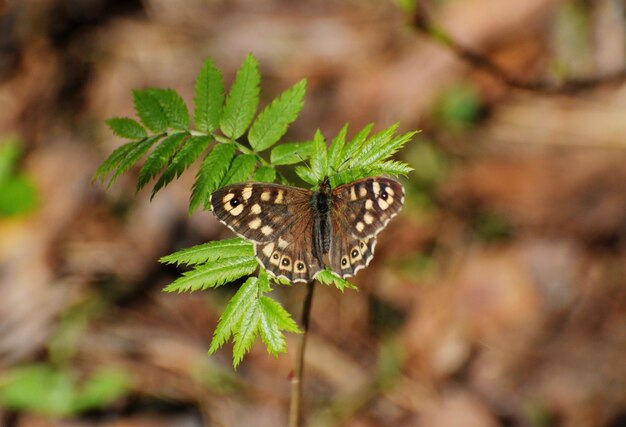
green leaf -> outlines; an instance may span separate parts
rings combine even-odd
[[[207,135],[203,135],[199,136],[191,136],[174,157],[167,168],[160,177],[152,190],[151,199],[155,196],[158,191],[169,183],[176,177],[180,176],[185,169],[198,158],[207,147],[211,141],[211,137]]]
[[[163,110],[167,119],[167,123],[170,128],[177,130],[189,130],[189,113],[185,103],[178,93],[172,89],[152,88],[154,89],[147,89],[155,98]]]
[[[132,119],[128,118],[111,118],[106,121],[107,124],[114,133],[116,135],[123,138],[130,139],[139,139],[147,137],[148,135],[144,127],[136,121]]]
[[[11,176],[20,157],[22,152],[22,144],[21,140],[13,136],[5,136],[0,139],[0,183]]]
[[[375,124],[371,123],[367,125],[360,131],[357,134],[349,143],[345,145],[342,156],[341,155],[342,162],[346,162],[345,165],[351,165],[353,157],[358,153],[362,145],[367,138],[372,129]]]
[[[137,186],[137,190],[141,189],[166,166],[183,140],[189,135],[185,132],[181,132],[172,134],[165,138],[154,150],[147,158],[139,173]]]
[[[153,91],[149,89],[142,90],[133,90],[133,100],[136,112],[142,123],[149,129],[155,133],[161,133],[166,131],[168,126],[168,118],[163,108],[155,96]]]
[[[263,295],[260,300],[261,309],[263,316],[267,318],[269,322],[277,325],[282,330],[294,333],[303,333],[300,329],[289,313],[284,309],[280,303],[271,298]]]
[[[295,143],[287,143],[279,145],[273,148],[271,152],[270,160],[273,165],[288,165],[298,163],[309,158],[311,155],[313,144],[312,140],[307,142]]]
[[[390,139],[397,130],[397,124],[380,132],[375,135],[365,143],[359,152],[354,158],[352,165],[357,166],[373,164],[381,160],[388,158],[396,152],[407,142],[414,136],[416,132],[410,132],[394,137],[396,138]]]
[[[19,175],[12,176],[0,181],[0,219],[3,217],[11,217],[25,214],[35,209],[39,202],[39,196],[37,187],[28,176]]]
[[[341,172],[331,175],[330,178],[331,186],[332,188],[370,176],[375,176],[379,173],[373,168],[369,166],[365,167],[352,167]]]
[[[222,111],[224,99],[224,82],[221,74],[210,59],[206,59],[204,64],[196,80],[194,102],[195,106],[194,115],[195,126],[202,132],[210,133],[218,128]]]
[[[297,166],[295,169],[296,174],[304,181],[309,184],[313,186],[317,185],[318,183],[318,178],[313,172],[311,168],[303,166]]]
[[[258,299],[255,298],[255,304],[250,305],[243,315],[237,329],[234,332],[233,361],[233,366],[236,368],[243,358],[244,354],[248,352],[252,345],[258,332],[261,313],[260,307],[258,303]]]
[[[236,156],[233,160],[228,171],[222,180],[220,188],[231,184],[245,182],[250,176],[254,170],[257,160],[256,155],[246,154]]]
[[[230,165],[235,153],[235,145],[230,143],[218,143],[205,158],[196,176],[193,186],[189,209],[189,213],[192,213],[201,203],[204,208],[208,208],[210,196],[218,187],[221,181],[224,177]]]
[[[208,353],[213,355],[232,335],[234,330],[240,322],[243,315],[255,301],[258,293],[257,278],[251,277],[245,282],[231,299],[225,310],[220,317],[217,327],[214,332],[212,341]]]
[[[166,264],[185,264],[190,265],[201,264],[215,261],[222,258],[243,257],[254,257],[254,249],[252,243],[241,238],[230,239],[210,242],[181,250],[169,255],[160,258],[160,262]]]
[[[404,162],[392,160],[381,162],[376,165],[376,169],[379,174],[384,174],[396,176],[403,175],[405,176],[414,169]]]
[[[302,80],[284,92],[267,107],[261,112],[253,124],[248,134],[248,139],[253,149],[257,152],[263,151],[275,144],[286,132],[289,124],[295,121],[303,105],[303,100],[306,87],[306,81]]]
[[[237,73],[233,84],[227,97],[220,123],[220,127],[223,133],[234,140],[243,135],[250,124],[253,118],[257,108],[259,100],[259,89],[260,77],[257,60],[250,53],[244,61]]]
[[[276,172],[274,168],[267,166],[262,166],[255,171],[254,177],[254,181],[259,182],[266,182],[271,183],[275,181],[276,177]]]
[[[100,165],[95,174],[93,178],[95,180],[100,179],[102,182],[108,174],[110,172],[117,167],[117,166],[133,149],[138,142],[128,142],[115,149],[104,162]]]
[[[100,408],[110,404],[122,397],[130,391],[129,373],[120,370],[108,368],[104,368],[97,371],[89,377],[77,395],[73,403],[73,412],[82,412],[91,409]]]
[[[327,149],[325,141],[323,136],[319,130],[317,130],[314,138],[311,159],[311,170],[312,174],[315,178],[316,182],[322,181],[325,177],[329,175],[328,166]]]
[[[162,137],[162,135],[155,135],[133,143],[133,147],[127,152],[125,157],[120,160],[116,166],[117,169],[109,181],[108,186],[110,187],[115,180],[123,173],[127,171],[131,167],[138,162],[141,157],[149,150],[152,145]]]
[[[356,286],[346,280],[341,278],[331,271],[325,268],[316,274],[315,279],[322,283],[326,285],[335,285],[342,293],[346,287],[347,288],[358,290]]]
[[[342,156],[346,140],[346,136],[348,128],[347,122],[340,131],[332,141],[329,149],[328,156],[328,160],[330,168],[334,170],[338,170],[344,160]]]
[[[252,274],[256,269],[258,265],[256,258],[253,256],[237,256],[235,257],[223,258],[216,262],[199,266],[192,270],[187,272],[163,289],[167,292],[180,292],[202,290],[209,288],[218,287],[247,275]]]

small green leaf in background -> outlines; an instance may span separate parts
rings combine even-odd
[[[0,217],[10,217],[30,212],[37,206],[38,198],[37,188],[33,182],[27,177],[21,174],[15,172],[21,153],[21,142],[18,138],[12,137],[7,137],[1,140],[0,149]]]
[[[143,124],[150,130],[155,133],[160,133],[165,132],[168,126],[168,118],[163,108],[152,91],[148,89],[142,90],[133,90],[133,100],[137,116],[138,116]]]
[[[72,376],[70,371],[56,368],[43,364],[34,364],[15,368],[2,373],[0,379],[0,405],[15,410],[34,412],[45,415],[60,416],[67,416],[86,410],[104,407],[128,393],[129,387],[128,373],[109,368],[97,371],[88,377],[83,385],[77,383]]]
[[[275,144],[286,132],[288,127],[297,117],[303,105],[306,86],[306,81],[302,80],[289,89],[284,92],[259,114],[249,131],[248,139],[253,149],[258,152],[263,151]]]
[[[293,143],[287,143],[279,145],[273,148],[271,152],[270,160],[273,165],[289,165],[298,163],[310,158],[313,146],[312,140],[307,142]]]
[[[459,132],[467,129],[479,118],[482,107],[482,102],[479,92],[473,85],[467,84],[458,84],[447,88],[443,91],[435,105],[433,113],[439,127],[455,132]]]
[[[201,203],[204,208],[208,208],[210,195],[216,190],[230,167],[233,158],[235,154],[235,145],[231,143],[218,143],[205,158],[197,174],[193,185],[189,208],[190,213],[194,211]]]
[[[160,262],[166,264],[179,264],[195,265],[215,261],[222,258],[241,257],[254,257],[254,249],[252,243],[241,238],[234,238],[232,239],[214,241],[184,249],[161,258]]]
[[[139,123],[132,119],[128,118],[111,118],[106,121],[107,124],[113,132],[117,136],[128,139],[139,139],[147,137],[148,135],[145,128]]]
[[[195,89],[194,106],[195,104],[194,117],[195,126],[198,130],[208,133],[212,132],[219,127],[220,120],[222,113],[224,98],[224,82],[221,74],[210,59],[206,59],[204,64],[196,80]]]
[[[255,155],[247,154],[243,154],[236,157],[232,162],[228,171],[222,180],[219,188],[232,184],[244,182],[248,179],[253,172],[257,163],[257,159]]]
[[[161,142],[147,158],[139,173],[139,176],[137,186],[137,191],[142,188],[153,178],[168,164],[183,141],[188,135],[186,132],[180,132],[169,135]]]
[[[207,147],[211,141],[211,137],[206,135],[201,135],[199,136],[193,136],[189,138],[181,149],[177,153],[172,160],[167,168],[163,173],[156,183],[151,194],[151,199],[162,188],[170,182],[176,177],[180,176],[185,169],[198,158]]]
[[[237,73],[233,84],[227,97],[220,123],[220,128],[224,134],[234,140],[243,135],[254,117],[259,101],[259,90],[260,76],[258,68],[258,61],[250,54],[246,58]]]

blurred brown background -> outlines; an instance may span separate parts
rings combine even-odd
[[[620,81],[600,82],[584,92],[519,90],[475,66],[412,25],[409,14],[389,1],[181,0],[15,0],[0,5],[0,155],[10,159],[0,197],[0,426],[285,426],[296,337],[288,336],[290,352],[275,359],[258,344],[234,372],[228,345],[213,358],[206,354],[216,321],[236,286],[176,296],[160,292],[181,270],[158,264],[157,258],[181,248],[229,235],[209,212],[185,213],[195,170],[191,169],[149,203],[149,188],[135,195],[136,169],[125,175],[108,191],[90,182],[96,168],[120,142],[103,124],[111,116],[134,116],[130,90],[150,86],[175,88],[191,103],[195,76],[205,58],[211,56],[229,84],[248,51],[261,61],[263,103],[304,77],[309,81],[304,110],[285,140],[308,140],[318,127],[329,137],[350,121],[350,136],[370,121],[380,129],[400,120],[402,130],[423,129],[399,156],[416,169],[405,182],[409,194],[403,212],[381,235],[375,261],[354,280],[360,292],[317,288],[305,372],[305,412],[309,426],[487,426],[626,426],[626,86]],[[626,66],[626,5],[621,1],[491,0],[439,1],[428,4],[433,19],[461,44],[485,55],[514,80],[560,85],[566,80],[612,74]],[[304,287],[278,288],[272,294],[298,319]]]

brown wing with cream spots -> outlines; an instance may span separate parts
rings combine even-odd
[[[341,217],[339,222],[346,224],[351,235],[360,240],[372,237],[379,233],[402,208],[405,194],[403,186],[395,180],[382,177],[371,177],[358,180],[335,188],[332,193],[332,211]]]
[[[360,239],[355,238],[346,232],[345,226],[339,225],[333,220],[333,229],[339,231],[334,231],[330,252],[330,266],[333,271],[343,278],[354,276],[360,270],[368,266],[373,258],[376,241],[375,237]]]
[[[309,190],[273,184],[261,183],[249,183],[247,184],[237,184],[224,187],[212,193],[210,200],[215,216],[224,224],[237,234],[257,243],[267,243],[277,241],[278,237],[303,215],[312,216],[310,205],[312,194]]]
[[[320,262],[313,255],[312,246],[313,214],[304,215],[298,214],[298,220],[294,222],[273,242],[255,244],[255,251],[257,259],[270,273],[279,278],[283,278],[295,283],[300,282],[308,282],[312,280],[316,273],[322,269]]]

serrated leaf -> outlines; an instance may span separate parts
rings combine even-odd
[[[358,288],[354,285],[345,279],[341,278],[331,271],[325,268],[316,274],[315,279],[322,283],[326,285],[333,285],[337,287],[342,293],[346,288],[358,290]]]
[[[235,157],[230,166],[219,187],[223,187],[231,184],[245,182],[250,176],[254,170],[257,160],[255,155],[243,154]]]
[[[268,318],[271,323],[274,323],[282,330],[294,333],[302,333],[298,325],[280,303],[271,298],[263,295],[260,299],[260,303],[263,315]]]
[[[243,135],[250,124],[255,114],[259,100],[259,89],[260,77],[257,60],[249,53],[236,75],[235,80],[230,90],[225,103],[223,113],[220,122],[220,128],[225,135],[233,139],[236,139]]]
[[[112,118],[107,120],[106,123],[110,128],[114,134],[120,137],[133,140],[147,137],[148,135],[145,128],[141,124],[134,120],[130,118],[121,117],[123,118]]]
[[[172,89],[153,88],[146,90],[153,95],[163,110],[167,119],[167,123],[170,128],[177,130],[189,130],[189,113],[185,103],[178,93]]]
[[[240,322],[244,312],[247,311],[248,307],[254,303],[258,291],[257,278],[251,277],[244,283],[231,299],[226,308],[220,317],[218,324],[214,332],[212,341],[208,353],[213,355],[232,335],[233,331]]]
[[[378,175],[377,170],[369,166],[364,167],[352,167],[348,169],[330,176],[331,187],[335,188],[336,187],[347,183],[352,182],[365,177]]]
[[[248,136],[248,140],[253,149],[258,152],[263,151],[275,144],[286,132],[289,124],[295,121],[303,105],[303,100],[306,88],[306,81],[302,80],[286,91],[285,91],[260,113],[251,127]]]
[[[155,185],[152,191],[151,198],[153,198],[158,191],[169,183],[176,177],[180,176],[184,170],[205,150],[211,141],[211,137],[207,135],[202,135],[200,136],[194,136],[190,137],[174,157]]]
[[[123,173],[127,171],[131,167],[138,162],[141,157],[149,150],[152,145],[162,137],[162,135],[154,135],[156,136],[149,137],[134,143],[132,148],[127,152],[125,157],[120,160],[116,167],[116,171],[110,179],[108,185],[109,188],[115,180]]]
[[[201,204],[208,209],[210,195],[217,189],[221,181],[224,177],[230,165],[235,153],[235,148],[234,144],[228,143],[220,143],[215,146],[205,158],[198,172],[197,172],[195,181],[193,185],[189,209],[190,214]]]
[[[254,257],[254,249],[252,243],[241,238],[233,238],[224,240],[214,241],[184,249],[160,258],[159,262],[166,264],[182,264],[193,265],[211,262],[224,258],[241,257]]]
[[[311,168],[303,166],[297,166],[295,169],[296,174],[304,181],[310,185],[314,185],[318,184],[318,180],[316,176],[311,169]],[[289,183],[284,183],[287,184]]]
[[[271,183],[275,181],[276,177],[276,172],[274,168],[267,166],[262,166],[255,171],[254,177],[254,181],[259,182],[266,182]]]
[[[141,189],[167,165],[179,146],[188,134],[185,132],[171,134],[163,140],[147,158],[139,173],[137,186],[137,190]]]
[[[271,150],[270,161],[273,165],[288,165],[298,163],[310,158],[313,146],[313,141],[306,141],[308,142],[292,143],[287,143],[276,146]]]
[[[93,178],[95,180],[100,178],[103,182],[106,175],[111,171],[116,168],[118,164],[122,161],[135,146],[138,142],[128,142],[115,149],[108,157],[99,167],[96,172]]]
[[[221,74],[210,59],[206,59],[204,64],[196,80],[195,87],[194,108],[194,119],[196,128],[201,131],[208,133],[212,132],[218,128],[223,107],[224,97],[224,82]]]
[[[318,129],[314,137],[311,159],[311,172],[316,182],[321,182],[329,173],[328,168],[327,147],[323,136]]]
[[[395,125],[378,133],[365,143],[359,153],[355,156],[353,165],[357,166],[374,164],[389,157],[399,150],[405,143],[411,139],[416,132],[410,132],[391,138],[397,129],[397,125]]]
[[[375,124],[371,123],[367,125],[360,131],[357,134],[350,142],[345,145],[341,158],[343,163],[344,161],[346,166],[351,166],[353,158],[359,151],[362,145],[367,138]]]
[[[381,174],[386,174],[396,176],[403,175],[407,175],[414,169],[407,164],[400,161],[391,160],[387,161],[381,162],[376,165],[377,171]]]
[[[257,298],[255,298],[255,303],[250,305],[247,310],[245,310],[238,326],[234,331],[233,362],[233,366],[236,368],[243,358],[245,354],[249,351],[253,343],[258,332],[261,314],[259,303]]]
[[[142,90],[133,90],[133,101],[136,112],[142,123],[149,129],[155,133],[161,133],[167,131],[168,122],[168,118],[163,108],[154,94],[150,89],[146,89]]]
[[[209,288],[218,287],[247,275],[252,274],[256,269],[258,265],[256,258],[253,256],[237,256],[235,257],[223,258],[218,261],[208,264],[199,266],[190,271],[183,273],[183,275],[167,286],[164,290],[167,292],[181,292],[203,290]]]
[[[329,166],[332,170],[336,171],[344,160],[342,157],[343,151],[345,145],[345,141],[348,128],[347,122],[340,131],[332,141],[329,148],[328,153],[328,160]]]

